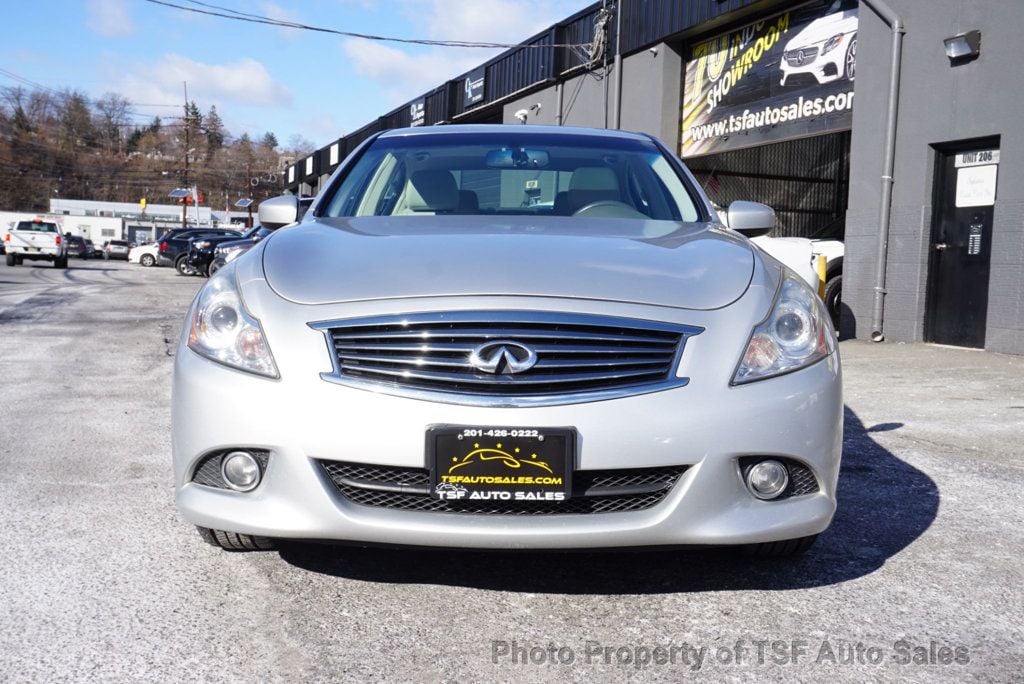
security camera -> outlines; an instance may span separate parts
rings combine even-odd
[[[649,47],[649,52],[654,56],[658,56],[658,48],[656,47],[651,47],[650,49]]]
[[[542,105],[540,102],[536,103],[530,107],[530,111],[532,111],[536,113],[534,114],[539,114],[540,110],[541,112]]]
[[[520,124],[525,124],[529,113],[527,109],[520,109],[514,113],[514,117],[519,120]]]

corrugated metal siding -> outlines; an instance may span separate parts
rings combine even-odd
[[[317,176],[329,173],[330,166],[329,161],[329,157],[330,145],[319,149],[314,152],[315,161],[314,162],[314,172]]]
[[[448,81],[442,86],[426,96],[425,101],[426,116],[425,121],[427,126],[449,121],[452,110],[453,91],[460,94],[461,81]],[[461,96],[459,100],[461,104]]]
[[[674,34],[689,30],[703,23],[716,19],[722,15],[748,7],[764,0],[619,0],[623,9],[622,26],[622,52],[627,53],[661,41]]]
[[[560,37],[557,42],[564,45],[579,45],[592,43],[595,35],[594,28],[599,9],[599,5],[582,15],[566,23],[561,26]],[[582,66],[587,62],[588,57],[581,52],[586,49],[563,47],[558,49],[560,54],[559,72],[564,73]]]
[[[552,46],[555,42],[555,30],[553,29],[526,44],[534,47],[514,50],[487,66],[485,72],[485,102],[491,102],[534,85],[555,78],[554,68],[555,50]]]
[[[396,128],[401,128],[408,127],[411,121],[410,108],[410,103],[390,112],[382,117],[383,123],[383,129],[388,130]]]

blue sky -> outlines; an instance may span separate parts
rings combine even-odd
[[[260,135],[270,129],[283,144],[296,134],[323,145],[492,56],[495,50],[441,48],[370,42],[324,34],[245,23],[187,13],[139,0],[39,0],[4,4],[4,38],[0,43],[0,68],[54,89],[76,88],[96,97],[113,90],[133,101],[140,119],[156,114],[180,115],[181,109],[148,105],[182,103],[182,81],[188,80],[189,95],[204,112],[215,103],[231,134]],[[515,43],[591,3],[578,0],[206,0],[212,4],[261,15],[349,31],[404,37]],[[19,85],[0,73],[0,85]],[[174,0],[177,4],[188,5],[190,0]]]

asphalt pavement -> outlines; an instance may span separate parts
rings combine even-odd
[[[0,571],[0,681],[263,681],[267,680],[544,681],[673,680],[1020,681],[1024,662],[1024,493],[1024,358],[922,345],[843,343],[847,412],[839,511],[832,526],[803,559],[755,561],[723,551],[599,553],[470,553],[290,544],[269,553],[226,553],[209,546],[175,513],[170,461],[169,400],[174,345],[185,309],[203,280],[119,262],[73,260],[67,272],[42,264],[0,268],[0,513],[3,517]]]

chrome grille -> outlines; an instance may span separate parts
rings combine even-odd
[[[430,497],[430,475],[427,469],[408,468],[328,461],[319,461],[321,466],[340,494],[353,503],[373,507],[412,511],[488,515],[541,515],[606,513],[644,510],[661,502],[689,466],[611,470],[577,471],[573,472],[573,493],[567,501],[558,503],[503,501],[449,501]]]
[[[786,52],[784,56],[790,66],[798,67],[802,66],[806,66],[810,64],[816,59],[818,52],[818,47],[809,47],[807,48],[799,49],[788,52]]]
[[[394,394],[435,395],[438,400],[453,403],[510,405],[539,405],[594,400],[685,385],[687,380],[673,375],[686,338],[702,332],[702,328],[633,319],[539,312],[477,311],[367,318],[311,324],[324,332],[335,363],[335,372],[323,375],[326,379]],[[494,348],[497,354],[505,344],[535,352],[535,364],[525,370],[511,370],[509,364],[500,365],[491,373],[470,362],[474,350]]]

